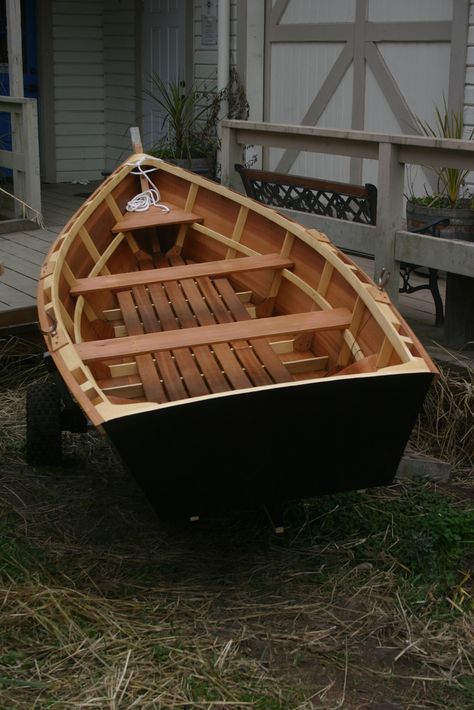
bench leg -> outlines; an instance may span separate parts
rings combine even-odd
[[[418,267],[412,264],[401,263],[400,273],[402,280],[402,285],[399,289],[400,293],[412,294],[420,290],[429,289],[432,295],[435,307],[435,326],[442,326],[444,323],[444,308],[438,284],[438,269],[428,268],[428,284],[413,286],[410,283],[410,277],[413,271],[415,274]]]
[[[446,320],[444,329],[446,344],[450,347],[458,349],[464,348],[466,345],[472,348],[474,341],[474,278],[461,275],[448,273],[446,284]]]
[[[439,289],[438,282],[438,270],[430,268],[429,271],[429,287],[433,297],[435,308],[435,325],[440,326],[444,324],[444,308],[443,303]]]

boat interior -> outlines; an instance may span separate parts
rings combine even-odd
[[[92,404],[106,400],[112,404],[166,403],[235,390],[320,378],[370,372],[410,365],[425,368],[418,343],[387,297],[351,259],[332,246],[322,233],[307,230],[238,193],[228,197],[222,187],[211,188],[208,181],[150,159],[152,184],[159,189],[161,203],[142,212],[127,212],[127,203],[146,186],[142,175],[136,177],[128,163],[111,175],[84,204],[59,236],[43,267],[39,298],[43,310],[42,327],[50,341],[50,351],[60,353],[70,375]]]

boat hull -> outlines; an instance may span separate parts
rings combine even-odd
[[[333,493],[391,484],[425,396],[433,379],[433,373],[409,373],[401,375],[366,376],[300,383],[260,390],[248,390],[225,396],[211,397],[108,421],[103,427],[126,466],[137,480],[159,517],[194,516],[266,506],[271,509],[291,501]]]
[[[163,161],[138,153],[117,169],[71,218],[52,246],[42,268],[38,289],[39,322],[50,354],[72,398],[90,423],[107,435],[161,517],[206,515],[215,512],[280,506],[293,500],[391,483],[424,398],[437,370],[421,343],[391,302],[387,293],[321,232],[310,229],[243,195]],[[160,195],[160,206],[129,211],[150,179]]]

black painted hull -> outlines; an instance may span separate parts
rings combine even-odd
[[[295,383],[294,385],[251,390],[185,402],[108,421],[102,426],[127,467],[136,478],[150,502],[161,517],[198,515],[263,506],[274,507],[291,501],[325,494],[391,484],[416,419],[434,375],[428,372],[390,375],[370,375]]]

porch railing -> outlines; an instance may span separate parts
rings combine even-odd
[[[0,136],[0,167],[11,171],[13,182],[12,188],[4,187],[18,199],[14,202],[14,222],[23,218],[33,221],[41,211],[41,189],[38,132],[37,103],[35,99],[4,96],[0,98],[0,113],[10,114],[11,120],[11,150],[5,147],[8,136]],[[12,230],[15,225],[11,224]],[[27,208],[32,208],[33,212]],[[0,187],[4,186],[1,182]]]
[[[306,225],[324,231],[339,248],[370,254],[374,259],[374,277],[378,277],[383,271],[392,275],[385,287],[392,300],[397,304],[399,283],[399,262],[409,262],[463,276],[474,277],[474,243],[414,234],[403,229],[403,210],[405,166],[412,165],[453,167],[474,170],[474,141],[449,140],[407,135],[378,134],[361,131],[341,130],[234,120],[225,120],[222,125],[221,182],[242,192],[242,183],[234,168],[234,164],[243,162],[243,150],[245,146],[271,147],[378,160],[377,186],[378,194],[376,226],[372,226],[326,217],[288,211],[289,215]]]

